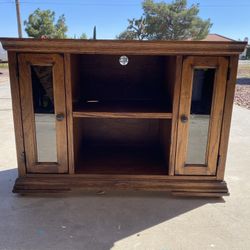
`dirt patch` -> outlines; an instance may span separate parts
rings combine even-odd
[[[237,77],[240,78],[250,78],[250,62],[249,60],[247,61],[240,61],[239,63]]]

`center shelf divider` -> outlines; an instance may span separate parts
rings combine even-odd
[[[112,101],[92,101],[88,102],[82,102],[75,105],[73,109],[73,117],[84,118],[128,118],[151,119],[172,119],[172,113],[168,110],[169,105],[157,102],[156,103],[145,101],[118,101],[120,102]]]

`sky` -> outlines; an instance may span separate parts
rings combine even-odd
[[[22,24],[36,8],[45,9],[50,9],[56,12],[56,17],[62,14],[65,14],[68,30],[67,35],[70,37],[79,36],[83,33],[87,34],[88,38],[92,38],[93,28],[96,24],[97,30],[97,39],[112,39],[126,28],[128,23],[127,18],[138,18],[142,15],[141,0],[57,0],[20,0]],[[210,18],[213,24],[210,33],[217,33],[236,40],[240,39],[242,40],[246,37],[250,37],[250,0],[188,0],[188,6],[198,3],[200,4],[200,11],[199,16],[204,19]],[[0,0],[0,37],[18,37],[16,18],[15,0]],[[23,37],[27,37],[23,25]],[[164,0],[169,4],[170,0]]]

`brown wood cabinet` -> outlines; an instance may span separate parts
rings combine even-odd
[[[229,194],[224,179],[224,174],[238,60],[239,53],[243,51],[246,44],[241,42],[169,41],[107,41],[17,39],[1,38],[2,45],[8,52],[19,173],[13,191],[18,193],[67,191],[78,188],[89,189],[116,189],[159,190],[168,191],[176,195],[207,196],[221,196]]]

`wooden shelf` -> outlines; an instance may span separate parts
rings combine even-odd
[[[154,103],[147,101],[118,101],[120,102],[112,101],[108,101],[110,102],[104,101],[106,102],[86,102],[75,105],[73,113],[73,117],[79,117],[106,118],[127,118],[150,119],[172,119],[172,114],[167,107],[170,105],[165,105],[162,103]]]
[[[81,158],[78,163],[76,169],[76,174],[115,174],[119,175],[121,174],[144,175],[148,174],[153,175],[166,175],[168,172],[168,167],[164,160],[164,157],[159,147],[159,146],[152,147],[134,146],[92,146],[86,145],[83,150],[81,154]]]

